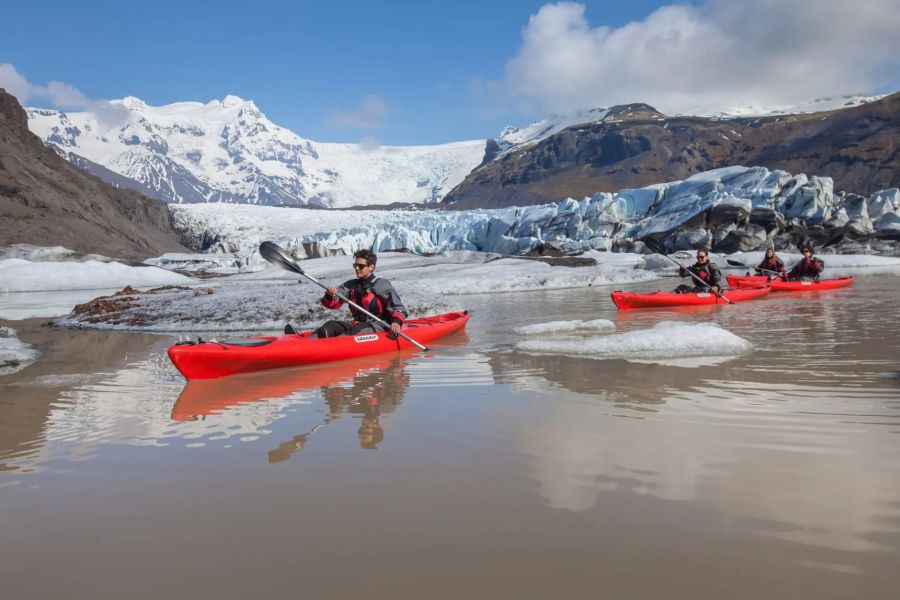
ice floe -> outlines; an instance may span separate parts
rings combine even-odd
[[[57,325],[151,331],[225,331],[280,330],[287,320],[299,327],[311,327],[348,313],[329,310],[320,305],[322,289],[294,273],[273,267],[266,270],[207,280],[192,285],[139,294],[123,294],[102,306],[102,314],[92,311],[80,311],[56,320]],[[466,295],[563,289],[604,285],[622,285],[655,279],[657,275],[643,270],[618,266],[592,265],[575,267],[553,266],[537,260],[505,258],[490,254],[469,252],[451,252],[433,256],[423,256],[404,253],[381,253],[376,274],[391,280],[413,317],[465,309]],[[349,256],[335,256],[302,261],[304,270],[324,284],[339,284],[351,278]]]
[[[710,356],[727,356],[738,355],[750,349],[751,343],[713,323],[689,323],[673,321],[662,321],[651,328],[601,336],[581,337],[570,339],[533,339],[516,342],[515,348],[522,351],[543,354],[558,354],[584,356],[595,358],[664,359]]]
[[[598,319],[594,320],[577,320],[555,321],[535,324],[517,327],[513,329],[514,333],[525,336],[534,335],[543,335],[563,333],[569,333],[579,331],[611,331],[615,329],[615,325],[612,321],[605,319]]]
[[[82,262],[33,261],[16,258],[0,260],[0,292],[9,292],[96,289],[119,287],[127,285],[141,287],[189,283],[191,279],[182,275],[154,267],[134,267],[115,262],[102,262],[94,260]]]
[[[16,335],[16,330],[6,327],[0,327],[0,375],[5,375],[13,373],[22,369],[38,358],[38,352],[31,346],[22,342]]]

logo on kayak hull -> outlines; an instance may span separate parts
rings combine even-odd
[[[378,336],[374,334],[355,336],[354,339],[357,342],[368,342],[377,340]]]

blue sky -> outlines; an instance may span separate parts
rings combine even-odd
[[[550,113],[641,100],[668,111],[696,107],[723,108],[734,102],[787,103],[834,93],[882,93],[900,89],[897,0],[872,0],[852,9],[835,0],[761,0],[755,4],[728,0],[673,4],[652,1],[556,3],[532,1],[459,0],[452,2],[315,2],[255,1],[123,3],[103,0],[80,4],[56,1],[5,3],[4,18],[8,24],[0,38],[0,86],[11,88],[10,75],[26,79],[32,91],[55,80],[93,100],[138,96],[153,106],[183,100],[209,101],[232,93],[253,100],[272,121],[316,141],[353,142],[370,136],[385,144],[431,144],[496,136],[504,125],[525,125]],[[53,106],[53,98],[23,91],[27,105]]]

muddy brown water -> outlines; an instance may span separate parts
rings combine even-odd
[[[291,594],[321,597],[628,598],[896,598],[900,573],[900,278],[861,275],[853,288],[817,294],[784,294],[733,306],[677,311],[614,311],[605,288],[469,298],[473,316],[467,333],[452,337],[427,354],[409,353],[187,386],[163,354],[173,336],[48,329],[38,320],[5,322],[42,351],[42,360],[0,380],[0,540],[3,598],[240,598]],[[662,320],[716,323],[753,343],[753,350],[735,357],[640,362],[518,352],[512,327],[539,322],[608,317],[620,331],[645,329]]]

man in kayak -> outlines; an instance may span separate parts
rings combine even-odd
[[[707,248],[700,248],[696,253],[697,261],[692,267],[687,267],[681,262],[679,273],[680,277],[688,277],[692,274],[697,277],[691,280],[698,285],[692,286],[684,284],[678,286],[673,293],[689,293],[706,292],[711,291],[715,293],[719,293],[719,283],[721,276],[720,272],[714,264],[709,261]],[[696,278],[702,280],[706,285],[700,285]]]
[[[785,268],[784,263],[777,257],[773,248],[768,248],[762,261],[755,269],[757,275],[766,275],[772,278],[784,275]]]
[[[807,243],[802,249],[803,258],[790,270],[785,277],[785,281],[807,278],[811,278],[817,282],[821,273],[824,268],[824,262],[813,255],[813,247]]]
[[[396,337],[408,313],[390,282],[375,276],[377,255],[370,250],[358,250],[354,255],[353,267],[356,273],[356,279],[348,280],[339,287],[329,286],[321,300],[322,305],[331,309],[339,309],[345,302],[338,297],[338,293],[390,324],[390,335]],[[334,320],[327,322],[315,331],[316,338],[324,338],[384,331],[385,327],[362,312],[351,306],[352,321]]]

